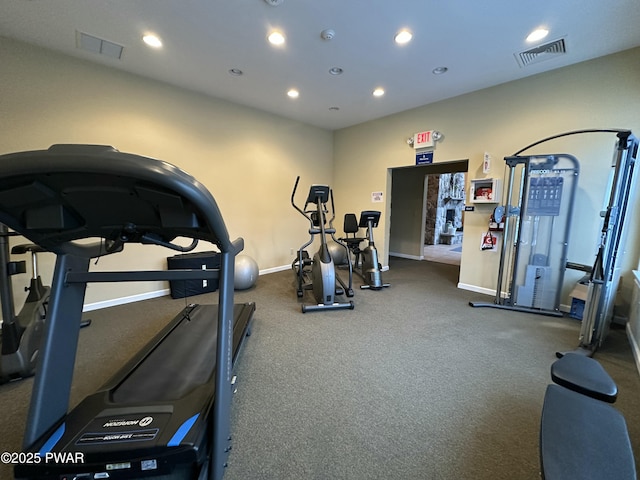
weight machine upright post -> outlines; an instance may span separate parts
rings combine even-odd
[[[508,242],[507,235],[509,231],[509,221],[510,217],[509,210],[514,178],[514,169],[512,165],[508,165],[510,170],[508,185],[506,196],[506,203],[505,214],[506,212],[505,224],[503,232],[502,246],[500,256],[496,291],[495,304],[501,304],[501,293],[505,260],[506,256],[506,250]]]
[[[614,170],[608,204],[605,212],[599,249],[592,272],[591,282],[587,299],[587,312],[583,318],[580,336],[580,349],[586,349],[591,354],[602,344],[612,316],[614,299],[619,280],[616,272],[620,245],[626,232],[623,230],[627,212],[628,201],[631,196],[633,185],[633,177],[637,152],[637,141],[630,131],[625,131],[617,133],[618,141],[612,166]]]

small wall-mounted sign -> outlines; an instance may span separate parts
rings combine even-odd
[[[433,163],[433,156],[434,152],[432,151],[427,151],[423,152],[416,152],[415,159],[416,157],[416,165],[430,164]]]
[[[464,211],[469,212],[471,212],[475,210],[475,206],[473,205],[465,205],[464,207]]]
[[[496,252],[497,250],[498,237],[490,231],[481,234],[481,242],[480,249],[483,251],[489,251]]]
[[[487,152],[484,152],[483,161],[483,173],[487,174],[490,172],[491,166],[491,154]]]
[[[371,195],[371,202],[374,203],[382,203],[383,201],[383,192],[372,192]]]

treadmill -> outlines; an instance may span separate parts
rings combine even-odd
[[[93,145],[55,145],[45,150],[0,155],[0,221],[39,246],[57,255],[47,315],[23,441],[24,462],[15,466],[16,478],[45,479],[138,479],[155,478],[222,479],[230,448],[230,408],[233,386],[233,367],[245,337],[249,334],[255,308],[255,303],[234,304],[234,260],[245,244],[242,238],[231,241],[215,199],[199,181],[169,163],[117,151],[114,147]],[[87,282],[190,280],[219,280],[218,305],[189,305],[95,393],[68,412],[71,385]],[[89,271],[90,260],[121,252],[128,243],[160,246],[181,252],[192,251],[200,241],[215,245],[220,252],[220,268],[203,270],[129,271]]]

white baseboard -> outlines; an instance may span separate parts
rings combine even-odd
[[[262,270],[259,271],[259,275],[274,273],[291,269],[291,265],[284,265],[282,266],[274,267]]]
[[[389,252],[389,256],[391,256],[408,259],[417,260],[424,260],[424,256],[418,256],[405,254],[394,252]]]
[[[126,304],[159,297],[165,296],[170,294],[170,289],[164,289],[155,291],[139,294],[102,301],[86,304],[83,307],[83,312],[85,312]]]
[[[494,290],[496,289],[491,289],[463,283],[459,282],[457,285],[457,288],[487,295],[495,296],[496,291]]]

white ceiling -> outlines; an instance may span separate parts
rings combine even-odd
[[[407,0],[172,0],[0,0],[0,35],[28,42],[91,61],[151,78],[331,130],[346,127],[458,95],[635,47],[640,45],[640,2],[636,0]],[[516,58],[517,53],[561,38],[565,40],[567,52],[521,68]],[[78,31],[124,46],[121,60],[114,59],[76,48]],[[145,32],[155,32],[164,42],[162,50],[152,50],[140,41]],[[266,41],[267,34],[275,27],[286,35],[286,44],[276,49]],[[551,31],[546,39],[529,45],[524,38],[539,25]],[[395,44],[392,37],[403,27],[413,31],[413,40],[403,47]],[[335,37],[330,41],[321,39],[322,29],[334,29]],[[300,97],[293,101],[285,94],[291,88],[299,89]],[[436,76],[431,71],[440,65],[449,68],[447,74]],[[329,75],[329,68],[336,66],[345,70],[341,76]],[[381,97],[372,97],[373,89],[380,86],[387,92]],[[228,74],[233,67],[244,71],[242,77]]]

